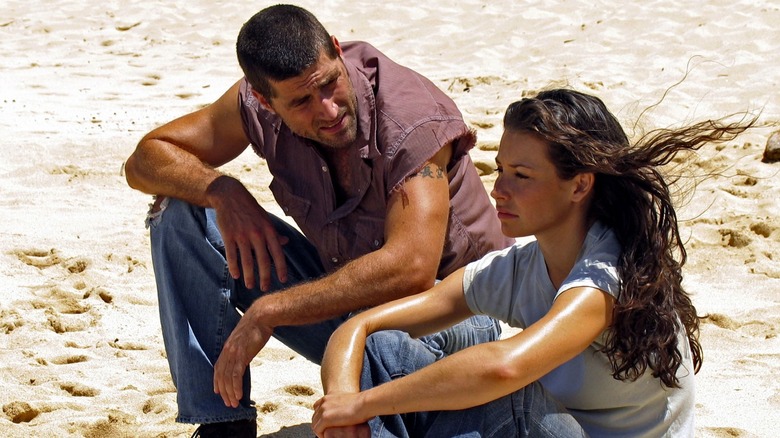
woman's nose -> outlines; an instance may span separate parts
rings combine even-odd
[[[496,180],[495,180],[493,188],[490,193],[490,196],[496,200],[504,198],[503,191],[502,193],[501,186],[501,178],[500,174]]]

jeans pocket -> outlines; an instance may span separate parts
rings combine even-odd
[[[158,198],[158,197],[154,195],[152,203],[149,204],[149,209],[145,221],[145,226],[148,230],[151,227],[157,227],[161,220],[163,213],[167,207],[169,202],[169,198],[165,197]]]

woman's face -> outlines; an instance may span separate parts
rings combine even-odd
[[[576,190],[576,179],[568,180],[560,179],[552,162],[547,155],[548,143],[538,134],[525,131],[504,131],[496,159],[499,174],[490,195],[495,199],[498,217],[502,225],[503,233],[511,237],[521,237],[535,235],[538,239],[544,235],[554,235],[570,224],[575,214],[573,195]]]

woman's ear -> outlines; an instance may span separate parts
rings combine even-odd
[[[595,183],[595,173],[579,173],[574,178],[574,190],[572,200],[575,202],[580,202],[585,199],[587,199],[593,190],[593,187]]]

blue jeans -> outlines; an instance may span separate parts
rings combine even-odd
[[[225,342],[240,319],[240,311],[247,309],[263,292],[258,288],[246,289],[242,278],[234,280],[229,274],[224,253],[224,244],[216,223],[216,212],[166,197],[159,212],[149,214],[147,224],[151,230],[151,247],[158,297],[163,338],[173,381],[177,389],[178,416],[175,421],[187,423],[211,423],[256,418],[256,410],[250,396],[251,388],[249,367],[244,374],[242,400],[237,408],[226,407],[220,396],[213,392],[213,367]],[[277,231],[290,239],[283,247],[287,263],[288,281],[283,284],[277,280],[274,269],[270,292],[321,277],[325,275],[316,250],[302,234],[282,220],[271,216]],[[311,325],[275,327],[274,337],[312,362],[319,364],[331,333],[350,316],[346,315]],[[489,337],[472,336],[467,333],[469,326],[460,325],[447,330],[442,336],[471,339],[475,342],[492,340],[498,337],[498,326],[490,321],[494,328]]]
[[[482,405],[459,411],[431,411],[376,417],[368,422],[374,437],[388,438],[393,437],[493,437],[497,438],[520,437],[588,437],[586,433],[570,413],[543,388],[538,381],[514,393]],[[385,331],[372,334],[367,341],[360,387],[364,390],[404,376],[431,364],[452,352],[446,345],[442,348],[440,335],[434,335],[422,341],[410,338],[408,334],[398,331]],[[455,349],[468,347],[464,344],[457,345]]]

